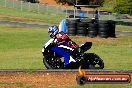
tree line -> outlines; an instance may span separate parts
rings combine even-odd
[[[113,9],[113,11],[121,14],[128,14],[132,15],[132,0],[116,0],[116,3]]]
[[[58,3],[60,3],[64,5],[64,4],[73,5],[77,4],[84,5],[97,5],[104,6],[102,5],[106,3],[109,2],[107,3],[111,2],[115,5],[113,6],[114,5],[110,5],[114,7],[111,8],[113,8],[112,12],[114,12],[122,14],[128,14],[132,15],[132,0],[54,0]],[[41,1],[39,0],[22,0],[24,1],[33,2],[31,3],[36,3],[37,1],[37,3]],[[108,8],[110,7],[105,7]]]
[[[87,5],[96,4],[101,5],[102,4],[104,0],[54,0],[58,3],[59,3],[71,5],[79,4],[82,5]]]

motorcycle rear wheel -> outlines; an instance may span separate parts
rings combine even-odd
[[[86,59],[89,63],[89,69],[103,69],[104,67],[104,62],[103,61],[97,54],[93,53],[86,53],[85,56],[85,61]]]

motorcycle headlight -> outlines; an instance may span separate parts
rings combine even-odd
[[[44,47],[42,50],[42,54],[44,51]]]

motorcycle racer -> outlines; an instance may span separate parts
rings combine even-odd
[[[64,65],[66,65],[73,61],[74,63],[74,61],[70,55],[70,53],[65,51],[64,48],[70,49],[71,51],[75,49],[77,47],[79,47],[79,45],[77,44],[69,38],[67,34],[61,31],[60,33],[59,30],[58,26],[54,25],[52,27],[51,25],[48,29],[48,32],[50,36],[50,37],[54,39],[54,43],[57,44],[55,46],[51,48],[51,50],[64,57]]]

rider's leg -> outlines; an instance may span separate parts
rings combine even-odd
[[[51,48],[51,50],[64,57],[64,63],[65,65],[69,64],[69,61],[70,57],[69,53],[64,51],[64,49],[57,46],[55,46]]]

